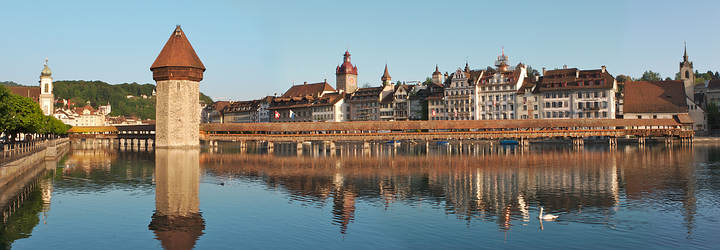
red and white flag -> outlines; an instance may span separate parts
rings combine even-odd
[[[432,116],[435,117],[436,115],[436,110],[433,109],[432,112]]]
[[[277,111],[276,110],[274,114],[275,118],[275,119],[279,119],[280,117],[280,113]]]

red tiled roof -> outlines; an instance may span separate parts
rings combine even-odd
[[[323,92],[335,92],[335,89],[326,82],[322,82],[318,83],[306,84],[298,85],[294,85],[283,94],[282,97],[288,97],[309,96],[318,97],[322,95]]]
[[[692,118],[690,117],[688,113],[681,113],[674,117],[676,120],[678,122],[682,124],[688,124],[692,125],[694,122]]]
[[[614,79],[608,72],[602,69],[586,70],[579,70],[576,68],[571,68],[567,69],[558,69],[546,71],[539,81],[538,86],[539,91],[549,91],[575,89],[609,89],[613,87]]]
[[[710,80],[708,83],[707,89],[720,89],[720,79],[712,79],[714,80]]]
[[[31,98],[33,101],[38,102],[39,100],[39,96],[41,92],[41,90],[39,86],[6,86],[6,87],[11,93],[25,97]]]
[[[624,109],[624,113],[687,113],[688,111],[684,86],[682,81],[662,81],[654,82],[638,81],[636,82],[629,82],[625,84]]]

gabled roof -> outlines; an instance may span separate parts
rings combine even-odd
[[[151,70],[164,67],[187,67],[205,70],[204,66],[182,30],[178,24],[158,56],[152,65]]]
[[[688,111],[686,99],[686,95],[684,91],[684,85],[682,81],[659,81],[655,82],[638,81],[626,83],[624,90],[625,94],[624,99],[624,113],[687,113]]]
[[[579,70],[576,68],[571,68],[567,69],[563,69],[547,70],[540,79],[537,86],[540,92],[541,91],[567,90],[572,89],[608,89],[613,88],[615,79],[611,74],[604,69],[583,70]]]
[[[708,82],[707,89],[713,89],[711,90],[720,89],[720,79],[713,79]]]
[[[305,83],[300,85],[294,85],[284,93],[281,97],[293,97],[308,96],[317,97],[321,96],[325,92],[335,92],[335,89],[326,82],[321,82],[317,83],[313,83],[309,84]]]

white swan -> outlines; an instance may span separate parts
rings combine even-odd
[[[540,212],[538,218],[542,220],[553,220],[558,218],[558,216],[556,215],[551,214],[547,214],[543,215],[543,207],[540,207]]]

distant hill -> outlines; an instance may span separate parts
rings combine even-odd
[[[77,105],[83,106],[87,101],[92,106],[96,108],[100,105],[104,105],[108,103],[112,104],[112,110],[111,115],[134,116],[144,119],[155,119],[155,98],[151,95],[156,86],[152,84],[124,83],[122,84],[111,84],[101,81],[88,81],[76,80],[74,81],[55,81],[53,92],[56,99],[66,99],[71,101]],[[200,92],[200,101],[203,103],[212,103],[212,99]],[[11,86],[21,86],[13,82],[0,82],[0,84]],[[141,98],[144,94],[147,98]],[[128,96],[134,96],[129,99]]]

